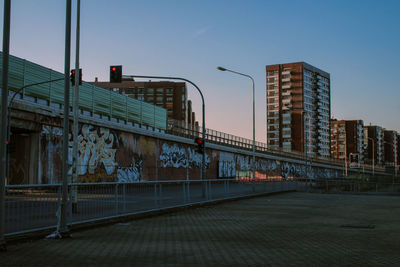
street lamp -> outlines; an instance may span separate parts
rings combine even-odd
[[[205,104],[203,95],[201,91],[198,86],[189,80],[185,79],[186,78],[174,77],[154,76],[133,75],[123,75],[123,77],[132,78],[141,78],[152,79],[181,80],[189,83],[195,87],[198,91],[200,94],[202,101],[202,136],[204,144],[205,145],[206,131],[205,124]],[[205,180],[206,178],[206,169],[205,154],[206,156],[205,146],[204,147],[202,155],[202,171],[201,180]]]
[[[249,75],[241,73],[228,69],[218,66],[217,69],[221,71],[226,71],[230,72],[243,76],[250,78],[252,82],[253,96],[253,152],[253,158],[252,169],[252,173],[253,185],[255,182],[255,90],[254,79]],[[255,190],[254,186],[253,189],[254,190]]]

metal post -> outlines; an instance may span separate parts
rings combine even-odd
[[[71,28],[71,0],[66,0],[66,21],[65,44],[65,55],[64,78],[64,118],[63,139],[62,162],[62,176],[63,180],[62,187],[62,193],[61,214],[59,222],[59,230],[58,237],[70,237],[69,230],[67,224],[67,210],[68,188],[68,179],[67,175],[68,171],[68,150],[69,128],[69,99],[70,83],[69,79],[70,65],[70,50]]]
[[[73,109],[74,113],[73,124],[73,164],[72,173],[73,175],[72,180],[73,184],[77,182],[78,175],[78,139],[79,117],[79,80],[81,79],[79,69],[79,58],[80,36],[80,0],[77,0],[77,14],[76,37],[76,47],[75,70],[75,81],[74,96]],[[78,212],[77,201],[77,188],[73,186],[71,191],[72,203],[72,212],[76,213]]]
[[[255,180],[256,166],[255,149],[255,86],[254,81],[252,77],[249,78],[252,80],[253,92],[253,150],[252,148],[253,156],[253,167],[252,165],[253,172],[252,176],[253,180],[253,192],[255,192]]]
[[[345,149],[345,173],[346,179],[348,175],[347,164],[348,164],[347,161],[347,140],[346,125],[345,128],[344,132],[345,138],[345,145],[344,143]]]
[[[0,147],[0,155],[1,159],[0,168],[0,251],[6,251],[6,244],[4,235],[5,233],[5,189],[6,167],[6,156],[7,150],[6,146],[7,124],[8,84],[9,55],[10,31],[10,24],[11,0],[4,0],[4,9],[3,32],[3,59],[2,82],[2,95],[1,118]]]

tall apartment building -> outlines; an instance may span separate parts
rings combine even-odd
[[[293,150],[319,156],[330,157],[330,74],[304,62],[298,62],[296,63],[266,65],[267,84],[267,139],[268,147],[274,149]]]
[[[382,127],[378,126],[364,126],[364,144],[367,144],[366,149],[366,153],[364,153],[364,159],[365,163],[370,164],[374,161],[375,165],[378,165],[383,166],[384,162],[384,131]]]
[[[136,99],[144,101],[167,109],[168,119],[172,119],[176,121],[186,123],[191,122],[195,114],[191,114],[191,118],[189,118],[186,83],[182,82],[176,82],[166,81],[154,82],[150,81],[146,82],[142,82],[131,80],[124,80],[120,83],[100,82],[96,81],[91,83],[97,86],[112,90]]]
[[[346,159],[352,160],[358,163],[364,163],[364,140],[363,133],[364,135],[363,127],[364,125],[362,120],[331,120],[331,157],[338,159]]]
[[[398,153],[398,134],[396,131],[388,130],[384,130],[384,157],[385,165],[389,166],[393,166],[398,164],[398,157],[397,159]]]

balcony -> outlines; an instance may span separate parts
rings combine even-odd
[[[290,89],[291,87],[291,83],[287,83],[287,84],[282,85],[282,89]]]
[[[286,105],[282,107],[282,110],[285,111],[291,110],[292,106],[293,105]]]
[[[282,96],[291,96],[291,92],[289,91],[284,91],[283,93],[282,91]]]
[[[282,78],[282,82],[290,82],[291,81],[291,77],[284,77],[286,78]]]
[[[283,72],[282,70],[282,75],[290,75],[291,73],[291,71],[289,70],[284,70]]]

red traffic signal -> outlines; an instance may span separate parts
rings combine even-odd
[[[122,81],[122,65],[117,65],[119,66],[110,66],[110,82],[115,83],[121,83]]]
[[[205,153],[204,152],[204,140],[200,138],[196,137],[194,141],[195,141],[195,144],[197,144],[197,152],[201,154]]]
[[[75,78],[76,76],[75,69],[72,69],[71,72],[70,76],[70,80],[73,86],[75,85]],[[79,85],[82,85],[82,69],[79,69]]]

